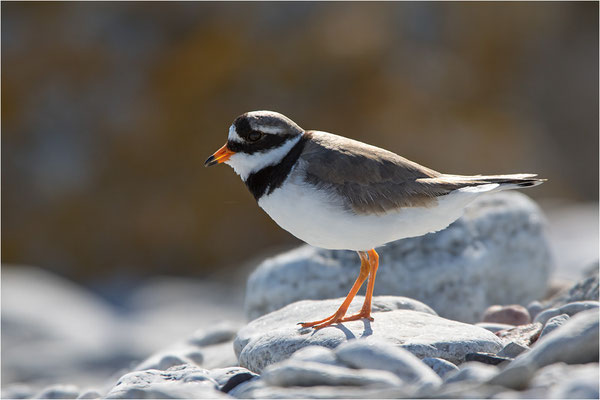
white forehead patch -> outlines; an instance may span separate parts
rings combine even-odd
[[[253,130],[254,130],[269,134],[278,134],[283,132],[284,131],[283,127],[277,126],[268,126],[262,125],[251,120],[250,124]]]
[[[238,135],[236,130],[235,125],[232,124],[229,130],[228,136],[228,140],[235,141],[233,142],[241,143],[243,142],[242,138]]]

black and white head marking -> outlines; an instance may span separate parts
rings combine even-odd
[[[231,151],[235,152],[226,163],[231,166],[238,175],[245,181],[253,174],[267,167],[279,164],[301,138],[304,132],[298,125],[288,118],[281,114],[268,111],[255,111],[240,115],[230,127],[227,146]]]

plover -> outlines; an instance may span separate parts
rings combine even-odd
[[[346,298],[335,313],[321,320],[299,323],[305,327],[322,328],[333,324],[366,318],[371,320],[371,304],[375,279],[379,261],[375,248],[399,239],[419,236],[444,229],[460,217],[465,206],[482,194],[501,190],[535,186],[545,181],[535,178],[536,174],[483,175],[469,176],[444,174],[418,164],[389,151],[354,140],[326,132],[303,129],[284,115],[269,111],[254,111],[243,114],[235,119],[229,130],[227,143],[206,160],[205,166],[223,163],[230,165],[241,178],[264,211],[281,227],[308,244],[327,249],[344,249],[357,251],[361,261],[360,273]],[[366,279],[368,282],[364,303],[359,313],[345,317],[348,306]]]

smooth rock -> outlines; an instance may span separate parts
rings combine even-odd
[[[151,356],[133,368],[133,371],[139,371],[152,369],[161,370],[166,370],[174,366],[193,363],[192,360],[186,358],[171,354],[160,354],[160,353]]]
[[[506,345],[511,342],[515,342],[522,346],[528,347],[537,340],[543,328],[542,324],[538,322],[530,324],[519,326],[507,330],[503,330],[496,332],[496,336],[500,338]]]
[[[566,399],[598,399],[600,396],[599,381],[598,379],[599,373],[598,364],[588,366],[587,364],[566,379],[564,376],[550,391],[549,398]]]
[[[535,389],[538,388],[546,388],[552,393],[565,390],[570,390],[571,383],[582,383],[584,387],[589,385],[585,385],[586,378],[593,377],[595,382],[595,391],[597,394],[598,388],[598,364],[594,363],[579,365],[570,365],[560,362],[543,367],[536,372],[529,384],[529,388]],[[557,398],[589,398],[584,396],[580,397],[567,396],[563,397],[547,396]]]
[[[212,328],[208,330],[196,331],[190,339],[173,343],[165,349],[162,349],[153,354],[133,368],[134,371],[152,369],[165,370],[177,365],[190,364],[195,364],[207,369],[223,368],[237,366],[237,358],[233,351],[233,342],[231,338],[232,325],[228,323],[224,323],[220,327]]]
[[[78,399],[99,399],[103,396],[102,395],[99,391],[93,389],[89,389],[82,392],[81,393],[77,398]]]
[[[493,305],[489,307],[485,311],[482,318],[482,322],[495,323],[499,323],[511,325],[523,325],[531,323],[531,319],[528,310],[524,307],[517,304],[511,305]]]
[[[78,397],[79,393],[79,388],[74,385],[64,385],[58,384],[49,386],[43,389],[34,397],[40,399],[74,399]]]
[[[498,373],[498,368],[492,365],[488,365],[477,362],[466,362],[460,366],[459,372],[453,372],[448,374],[444,382],[445,384],[460,382],[483,382],[489,379]]]
[[[407,350],[420,358],[429,357],[438,357],[453,362],[462,362],[467,353],[481,351],[495,353],[502,348],[501,341],[491,332],[475,326],[445,319],[431,314],[409,310],[379,311],[378,304],[389,304],[389,297],[374,297],[374,322],[366,320],[352,321],[317,330],[297,326],[298,321],[322,318],[324,314],[335,311],[343,299],[319,301],[308,300],[295,303],[253,321],[239,331],[234,344],[235,351],[238,355],[240,365],[258,373],[268,365],[284,360],[301,348],[313,345],[334,348],[350,340],[360,338],[382,340]],[[350,306],[349,313],[357,312],[361,307],[363,298],[358,297]]]
[[[391,398],[415,398],[415,389],[407,385],[402,387],[384,388],[376,386],[341,386],[283,387],[267,385],[263,380],[259,379],[243,383],[231,391],[229,395],[236,398],[275,399],[364,399],[372,398],[374,399]]]
[[[524,389],[530,380],[538,369],[544,366],[559,362],[564,362],[568,364],[579,364],[593,362],[597,362],[599,349],[598,343],[599,337],[599,315],[597,310],[588,310],[580,313],[571,318],[565,325],[539,340],[531,350],[519,356],[496,376],[491,379],[490,383],[517,389]]]
[[[470,353],[465,356],[465,362],[477,362],[489,365],[497,365],[508,362],[512,361],[512,358],[503,357],[488,353]]]
[[[481,322],[474,324],[477,326],[485,329],[490,331],[491,332],[495,333],[502,330],[506,330],[514,328],[514,325],[510,325],[506,324],[496,323]]]
[[[218,388],[221,392],[227,393],[239,385],[258,376],[245,368],[239,367],[231,367],[227,368],[219,368],[208,371],[208,377],[217,382]]]
[[[496,354],[501,357],[515,358],[522,353],[529,350],[529,347],[525,346],[523,346],[515,342],[510,342],[499,352]]]
[[[446,360],[439,358],[431,357],[427,357],[423,359],[422,358],[422,362],[429,366],[435,373],[443,379],[450,372],[454,371],[458,371],[460,369],[456,365]]]
[[[561,314],[561,315],[556,316],[549,319],[546,323],[541,333],[539,338],[541,338],[558,328],[566,323],[569,319],[569,315],[565,314]]]
[[[542,311],[543,311],[544,307],[540,301],[535,300],[531,302],[527,305],[527,309],[529,313],[532,320],[534,320],[537,315]]]
[[[36,391],[30,386],[25,384],[8,384],[10,385],[3,386],[1,390],[0,399],[18,399],[33,398]]]
[[[200,348],[203,358],[202,367],[207,369],[222,368],[238,366],[238,359],[233,348],[233,341],[229,341],[227,342],[221,343]]]
[[[386,342],[374,340],[353,340],[342,344],[334,350],[338,359],[343,363],[353,368],[364,369],[382,370],[391,372],[400,378],[403,382],[420,386],[427,386],[434,387],[440,385],[442,381],[436,373],[410,352]]]
[[[375,295],[398,294],[417,299],[429,305],[443,317],[471,323],[478,322],[485,308],[494,304],[525,304],[544,295],[552,263],[549,244],[543,232],[544,218],[538,206],[522,193],[503,192],[478,198],[465,211],[464,216],[444,230],[419,237],[400,240],[379,248],[380,262],[375,290]],[[253,319],[297,301],[307,299],[326,299],[345,296],[358,273],[359,259],[355,252],[327,250],[304,246],[297,249],[266,260],[250,275],[247,285],[245,307],[248,318]]]
[[[581,302],[577,302],[569,303],[557,308],[551,308],[546,310],[542,312],[536,316],[535,321],[544,324],[551,318],[563,314],[567,314],[568,316],[572,316],[582,311],[591,309],[595,309],[599,308],[600,304],[598,301],[583,301]]]
[[[208,371],[189,364],[172,367],[165,371],[153,370],[135,371],[122,376],[106,396],[106,398],[120,398],[124,399],[131,398],[226,398],[227,396],[218,390],[218,385],[216,381],[208,376]]]
[[[377,370],[362,369],[359,371],[348,368],[306,361],[286,360],[286,361],[272,365],[266,368],[261,375],[262,380],[269,385],[285,387],[298,386],[381,386],[385,387],[390,386],[399,386],[403,384],[402,380],[390,372]]]
[[[547,301],[548,305],[554,308],[556,308],[566,304],[588,300],[595,301],[600,301],[599,294],[599,273],[598,260],[594,264],[589,267],[589,270],[585,277],[580,280],[566,291],[558,293],[556,296]]]
[[[204,347],[217,344],[231,341],[234,339],[239,326],[229,322],[224,322],[214,327],[207,329],[198,329],[188,340],[189,343],[199,347]]]
[[[334,351],[329,348],[324,347],[320,346],[309,346],[300,349],[291,355],[290,359],[294,360],[316,362],[324,364],[333,365],[343,366],[338,360]]]

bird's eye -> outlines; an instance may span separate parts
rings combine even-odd
[[[252,142],[255,142],[262,138],[263,134],[260,132],[256,131],[252,131],[248,136],[248,140]]]

